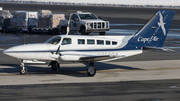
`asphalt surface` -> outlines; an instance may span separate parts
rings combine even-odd
[[[179,101],[180,97],[179,95],[180,91],[180,80],[161,80],[157,81],[140,81],[120,82],[96,83],[84,83],[64,84],[44,85],[29,85],[9,86],[0,86],[0,100],[3,101],[25,101],[23,100],[30,101],[73,101],[79,100],[82,101],[93,101],[91,100],[98,101]]]
[[[107,101],[111,100],[124,101],[179,101],[180,99],[179,95],[180,91],[180,85],[179,87],[180,79],[175,79],[173,80],[159,80],[137,81],[102,82],[100,83],[96,82],[92,83],[77,83],[55,84],[28,85],[0,86],[0,100],[2,101],[6,100],[7,101],[22,101],[26,100],[33,101],[39,101],[43,100],[51,101],[64,100],[68,101],[73,100],[100,100]],[[3,9],[9,10],[12,12],[16,10],[22,10],[35,11],[41,9],[48,9],[53,11],[53,13],[63,13],[68,16],[72,12],[79,10],[92,12],[106,20],[110,21],[112,23],[126,23],[143,24],[147,22],[151,17],[154,14],[161,9],[155,8],[156,9],[142,8],[129,8],[109,7],[103,8],[105,7],[96,7],[74,6],[69,6],[47,5],[36,5],[14,4],[0,4],[0,7],[3,7]],[[23,35],[18,33],[16,34],[7,33],[5,34],[0,34],[0,50],[8,48],[12,46],[22,44],[23,42],[23,37],[25,37],[27,43],[32,43],[43,42],[53,35]],[[141,55],[131,57],[115,61],[115,62],[130,61],[136,61],[159,60],[179,60],[180,58],[179,53],[152,52],[148,52]],[[0,52],[0,67],[5,66],[10,66],[15,67],[19,65],[19,61],[6,56]],[[180,28],[179,21],[180,10],[176,9],[175,8],[176,12],[171,28]],[[165,46],[179,47],[178,43],[172,43],[175,41],[179,41],[179,38],[168,38],[166,41]],[[143,26],[117,26],[113,29],[119,28],[134,29],[138,29]],[[33,73],[32,75],[28,75],[23,78],[28,78],[32,76],[33,77],[29,79],[34,79]],[[2,78],[6,79],[8,77],[4,75]],[[5,69],[7,73],[11,69]],[[106,77],[107,76],[112,73],[107,73]],[[47,77],[48,74],[44,75],[41,75]],[[51,77],[53,81],[53,76],[57,77],[54,75]],[[105,75],[102,79],[106,79]],[[18,80],[14,79],[14,83]],[[160,76],[159,72],[156,74]],[[81,79],[85,77],[80,76]],[[131,75],[131,73],[128,74]]]

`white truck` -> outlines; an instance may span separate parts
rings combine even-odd
[[[97,32],[101,35],[105,35],[106,31],[109,31],[109,21],[104,21],[98,18],[97,16],[90,12],[85,12],[77,11],[77,12],[70,14],[69,20],[61,20],[59,24],[59,30],[61,34],[66,34],[68,32],[79,32],[83,35],[87,35],[92,32]]]

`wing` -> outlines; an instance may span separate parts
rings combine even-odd
[[[93,56],[81,57],[80,60],[85,61],[97,61],[109,59],[116,58],[113,56],[108,55],[105,55],[101,56]]]

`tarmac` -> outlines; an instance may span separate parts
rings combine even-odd
[[[1,66],[0,71],[0,81],[1,79],[0,85],[9,85],[40,84],[45,84],[66,83],[78,83],[99,82],[110,82],[131,81],[150,80],[154,80],[175,79],[180,79],[179,73],[180,71],[180,60],[160,60],[158,61],[136,61],[120,62],[116,62],[96,63],[95,65],[97,72],[95,76],[91,77],[87,76],[86,71],[86,65],[80,63],[74,64],[61,64],[61,67],[59,72],[53,72],[50,67],[49,69],[46,65],[27,65],[28,70],[29,70],[28,74],[24,75],[20,75],[18,72],[21,66],[17,65],[0,65]]]

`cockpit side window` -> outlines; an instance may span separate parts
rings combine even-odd
[[[67,45],[72,43],[72,42],[71,38],[64,38],[61,44],[62,45]]]
[[[47,43],[51,44],[56,45],[60,42],[61,38],[60,36],[56,36],[58,37],[54,37],[46,41],[45,43]]]

